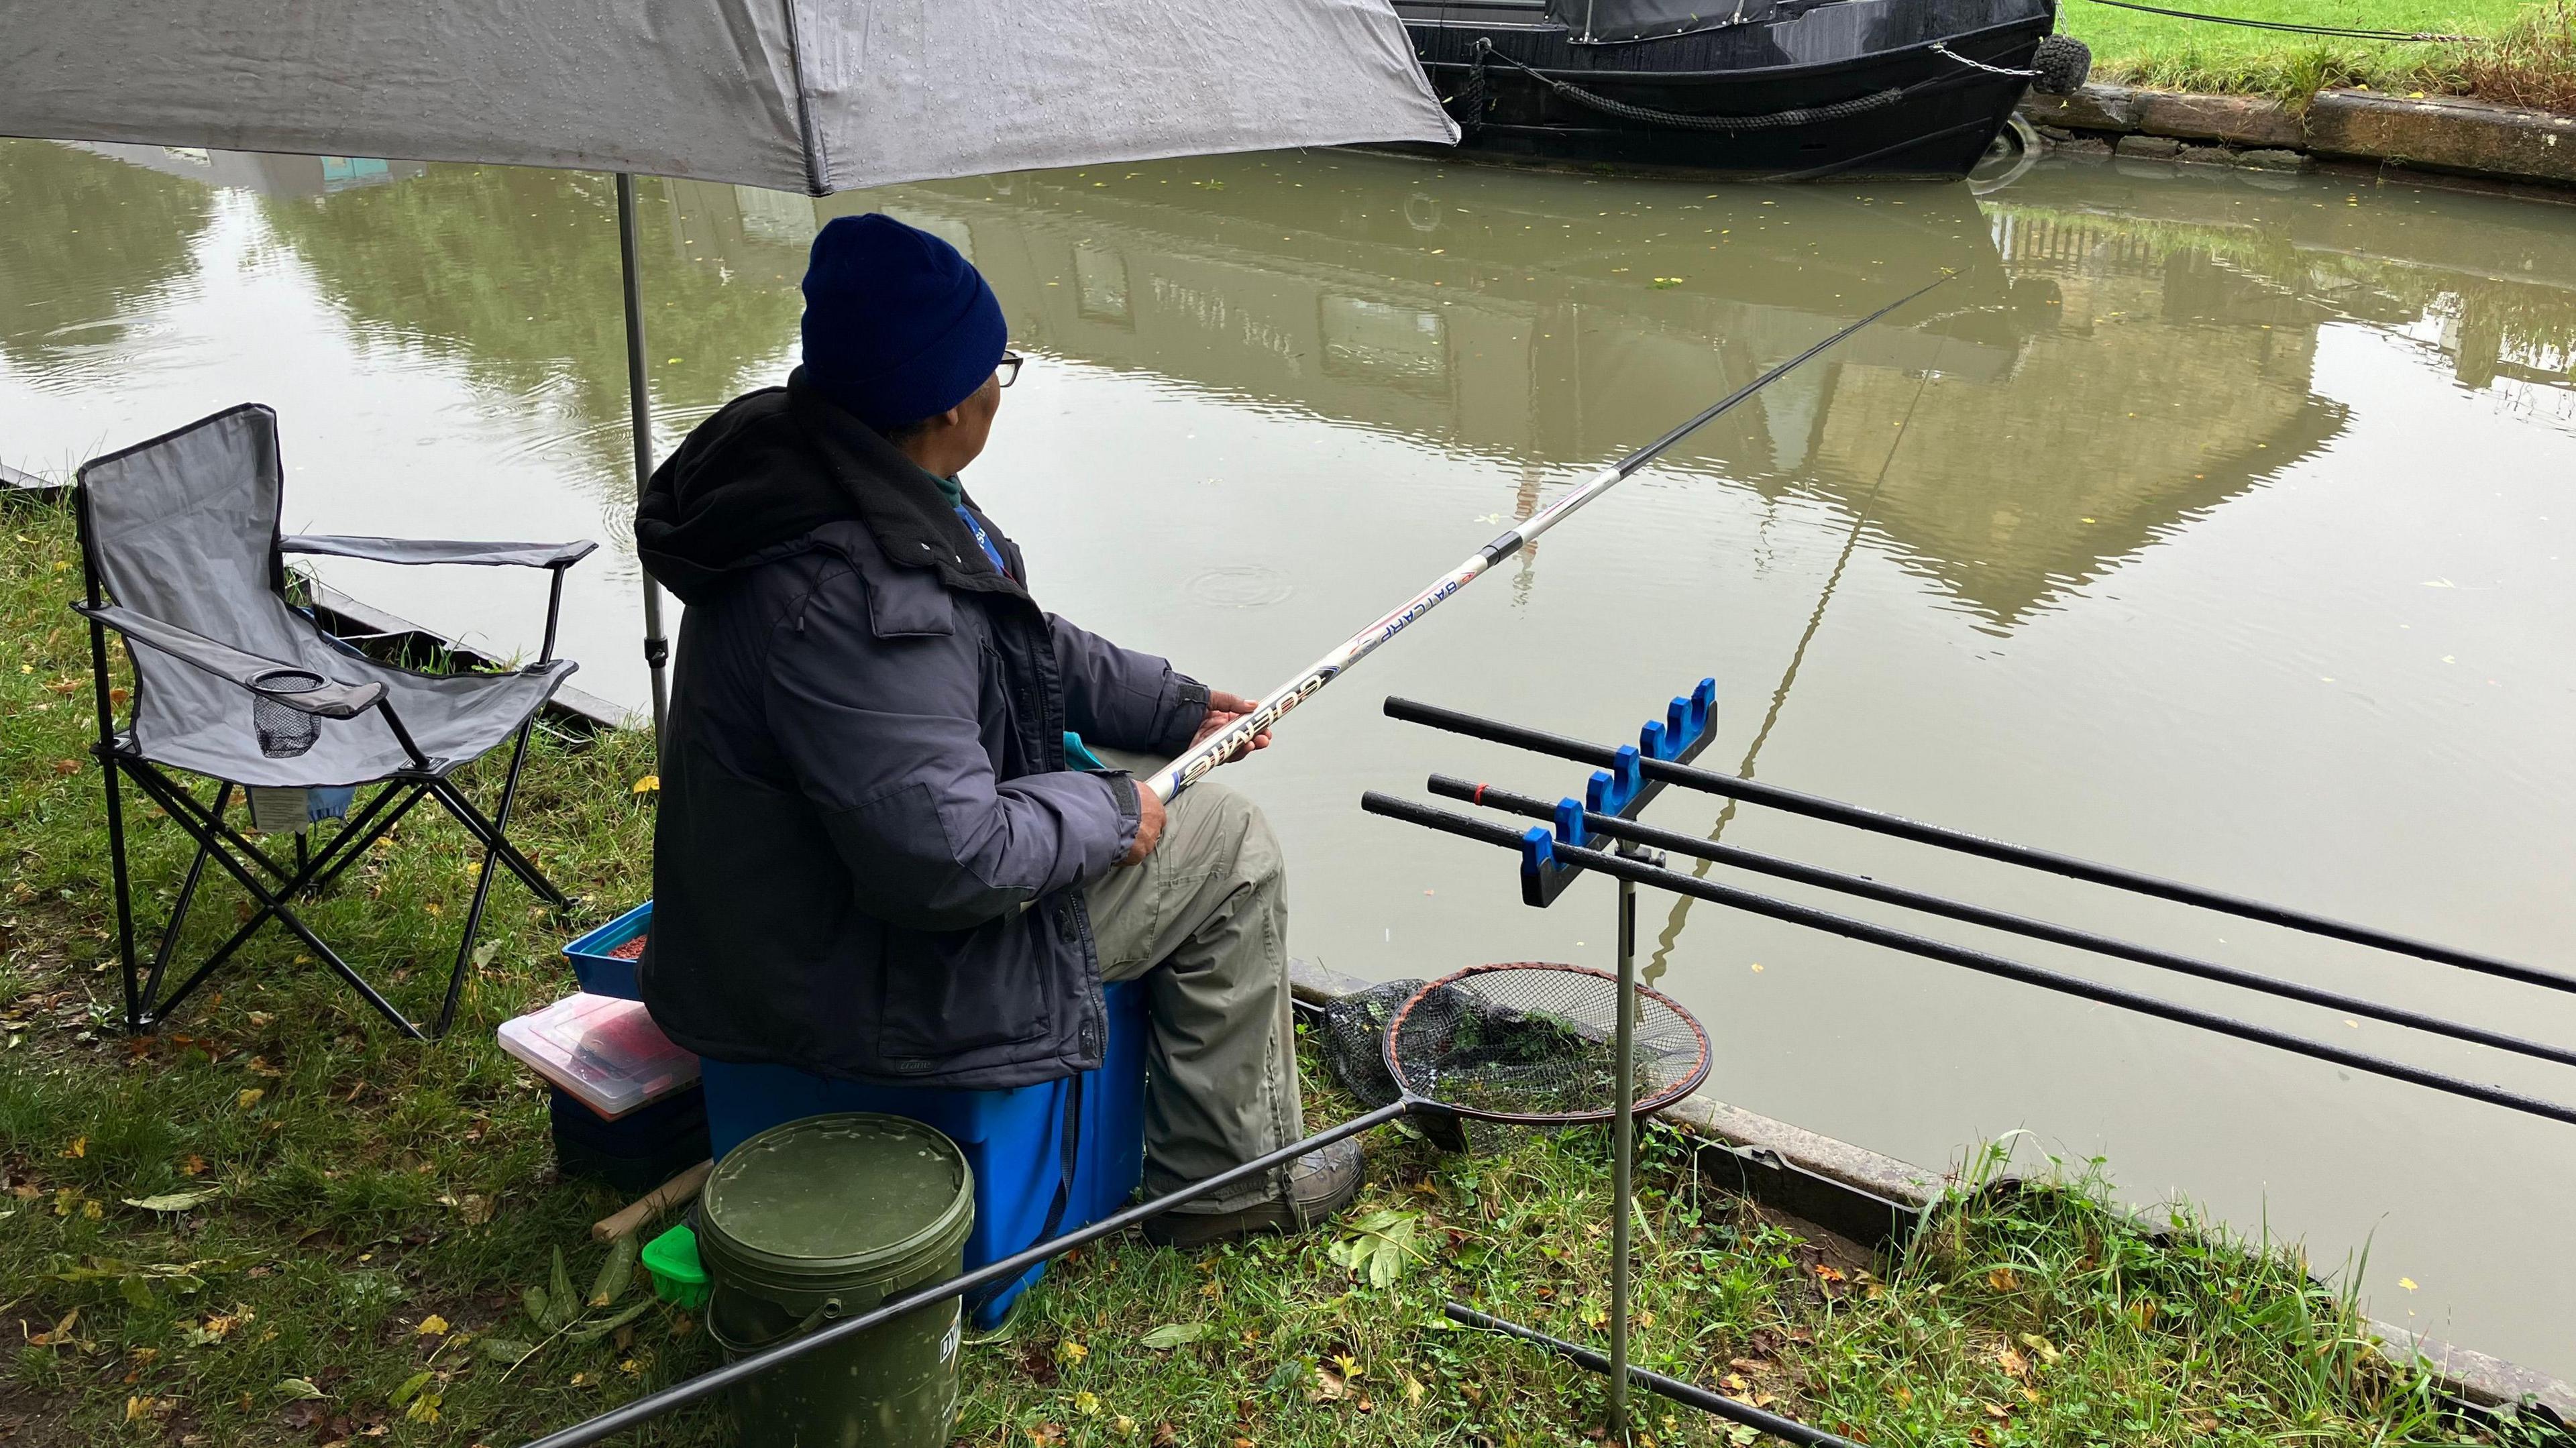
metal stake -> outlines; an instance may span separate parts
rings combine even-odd
[[[618,216],[636,490],[639,502],[650,480],[654,466],[632,175],[621,172],[614,177]],[[667,710],[666,663],[669,651],[662,627],[660,589],[648,572],[642,581],[645,629],[644,652],[648,663],[657,758]]]
[[[1633,1210],[1632,1174],[1634,1145],[1633,1086],[1634,965],[1636,894],[1634,882],[1619,880],[1615,934],[1618,983],[1618,1015],[1614,1038],[1614,1082],[1617,1095],[1614,1122],[1613,1197],[1608,1425],[1610,1433],[1624,1437],[1627,1430],[1631,1215]]]

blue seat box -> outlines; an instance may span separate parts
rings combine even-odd
[[[974,1091],[875,1086],[837,1080],[774,1065],[744,1065],[704,1058],[702,1076],[712,1147],[719,1160],[741,1142],[773,1125],[822,1113],[860,1111],[897,1115],[927,1123],[956,1141],[973,1169],[975,1218],[963,1254],[967,1271],[1022,1250],[1038,1242],[1059,1183],[1068,1080],[1006,1090]],[[1069,1231],[1121,1210],[1142,1180],[1147,1021],[1143,985],[1127,981],[1106,986],[1108,1031],[1102,1066],[1082,1076],[1076,1172],[1058,1231]],[[977,1326],[990,1330],[1045,1269],[1044,1264],[969,1301]]]

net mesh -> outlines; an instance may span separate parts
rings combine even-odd
[[[261,754],[270,758],[293,758],[308,752],[317,740],[317,726],[313,716],[261,694],[254,694],[253,707],[254,726]],[[295,669],[277,669],[259,675],[254,682],[259,689],[279,693],[305,693],[323,686],[326,681],[317,674]]]
[[[1553,1122],[1606,1119],[1617,1107],[1616,1067],[1617,981],[1608,974],[1572,966],[1531,963],[1473,968],[1424,987],[1395,1010],[1386,1052],[1394,1067],[1388,1084],[1455,1110],[1488,1119]],[[1643,1109],[1667,1104],[1703,1079],[1708,1059],[1707,1036],[1686,1012],[1658,992],[1639,988],[1635,995],[1631,1101]]]
[[[1399,1007],[1430,983],[1421,979],[1403,979],[1373,986],[1335,999],[1325,1007],[1319,1026],[1310,1035],[1336,1082],[1364,1108],[1374,1109],[1394,1103],[1401,1093],[1385,1065],[1385,1045],[1388,1027]],[[1412,1118],[1411,1128],[1436,1147],[1446,1151],[1491,1150],[1500,1138],[1470,1128],[1470,1124],[1455,1118],[1425,1117]]]

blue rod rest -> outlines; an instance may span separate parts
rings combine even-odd
[[[1523,834],[1521,870],[1525,880],[1543,879],[1554,866],[1553,838],[1547,828],[1532,826]]]
[[[1622,746],[1617,752],[1615,768],[1609,771],[1595,771],[1586,785],[1586,806],[1592,813],[1619,815],[1644,786],[1639,762],[1640,752],[1636,746]]]
[[[1584,808],[1582,802],[1569,798],[1561,798],[1555,808],[1554,822],[1556,840],[1571,847],[1586,847],[1589,842],[1584,819]]]
[[[1714,714],[1716,685],[1713,677],[1703,679],[1688,697],[1676,697],[1670,703],[1665,721],[1646,723],[1641,732],[1641,749],[1646,757],[1670,762],[1682,759],[1705,737]]]

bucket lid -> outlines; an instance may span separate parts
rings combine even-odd
[[[972,1172],[962,1153],[947,1136],[919,1121],[872,1113],[838,1113],[804,1118],[771,1128],[742,1143],[712,1170],[701,1195],[700,1248],[714,1276],[726,1269],[782,1285],[890,1289],[916,1280],[960,1246],[972,1222]]]

